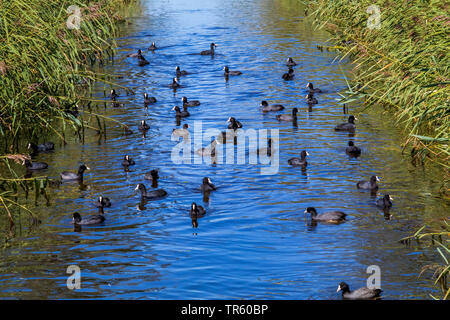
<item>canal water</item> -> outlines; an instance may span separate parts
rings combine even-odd
[[[97,84],[93,97],[108,102],[95,111],[128,125],[134,133],[127,136],[114,122],[107,122],[106,139],[87,129],[84,145],[73,138],[64,146],[56,141],[56,151],[35,158],[49,163],[49,169],[39,174],[57,178],[63,170],[76,170],[82,162],[90,167],[82,185],[64,183],[50,191],[51,201],[29,199],[23,202],[39,215],[40,225],[32,225],[24,212],[11,232],[4,218],[1,223],[0,297],[41,299],[74,298],[107,299],[342,299],[335,289],[344,280],[353,288],[365,287],[368,276],[367,267],[379,266],[384,299],[428,299],[438,292],[428,277],[417,278],[421,268],[428,263],[441,261],[434,248],[401,245],[398,240],[413,233],[423,224],[436,225],[448,215],[448,204],[433,196],[440,185],[441,177],[437,169],[414,166],[401,149],[402,133],[388,112],[367,109],[357,104],[350,104],[349,112],[358,118],[355,136],[333,131],[334,126],[347,120],[336,93],[344,89],[352,67],[347,60],[337,62],[335,53],[318,51],[316,45],[327,45],[328,34],[315,28],[304,17],[304,8],[295,1],[256,0],[251,1],[183,0],[159,1],[142,1],[142,8],[121,31],[114,63],[104,67],[99,71],[117,75],[118,107],[112,107],[103,91],[109,92],[111,85]],[[194,124],[201,122],[203,132],[209,129],[226,130],[228,117],[239,119],[245,129],[254,129],[259,136],[261,129],[279,130],[276,139],[279,161],[276,174],[261,174],[262,164],[201,163],[192,149],[192,163],[175,163],[171,152],[179,142],[171,139],[172,130],[178,127],[173,106],[181,106],[181,96],[201,101],[201,106],[189,108],[190,117],[181,120],[181,125],[188,123],[194,140]],[[85,216],[97,213],[94,202],[99,195],[111,198],[112,206],[105,209],[106,222],[102,225],[74,230],[71,220],[74,210]],[[159,169],[159,187],[167,190],[168,196],[161,200],[142,202],[134,189],[139,182],[151,187],[143,177],[151,169]],[[337,225],[311,224],[302,212],[312,205],[319,212],[339,210],[348,213],[347,222]],[[372,175],[380,176],[378,195],[357,190],[356,183]],[[77,265],[81,270],[81,290],[69,290],[66,285],[69,265]],[[304,100],[305,86],[309,81],[324,92],[316,95],[319,103],[309,109]],[[395,198],[389,220],[373,203],[385,193]],[[306,170],[290,167],[286,160],[299,154],[302,149],[310,154]],[[218,188],[206,200],[198,189],[203,177],[209,177]],[[204,206],[207,212],[194,227],[189,212],[192,201]],[[285,63],[290,56],[298,63],[293,81],[284,81],[281,77],[287,70]],[[262,114],[260,106],[262,100],[283,104],[286,110]],[[170,87],[177,65],[191,73],[180,78],[181,87],[174,92]],[[344,153],[349,139],[362,148],[362,156],[354,160]],[[276,114],[290,114],[294,106],[299,110],[297,124],[276,121]],[[149,65],[139,67],[136,59],[125,56],[142,48]],[[143,92],[156,97],[159,102],[144,109]],[[223,66],[241,71],[243,75],[223,78]],[[126,171],[121,164],[126,153],[137,162]],[[209,48],[211,41],[217,44],[215,57],[198,55]],[[146,120],[151,129],[144,135],[136,129],[141,120]],[[154,41],[159,48],[153,52],[145,50]],[[121,86],[134,90],[129,96]]]

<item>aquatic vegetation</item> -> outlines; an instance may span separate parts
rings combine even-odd
[[[326,49],[340,51],[342,59],[349,57],[353,60],[353,78],[345,92],[341,92],[341,103],[348,103],[362,99],[366,106],[380,105],[389,110],[393,110],[397,121],[408,134],[402,149],[409,147],[411,155],[417,162],[422,163],[428,160],[436,162],[443,166],[447,178],[448,174],[450,155],[450,106],[448,98],[450,79],[450,57],[448,50],[450,43],[448,35],[450,20],[448,13],[448,5],[439,0],[415,1],[334,1],[315,0],[306,2],[309,9],[305,12],[315,20],[318,28],[324,28],[331,32],[333,41],[336,45]]]
[[[448,238],[450,235],[450,226],[446,220],[444,220],[440,230],[435,230],[424,232],[427,226],[423,226],[412,235],[401,239],[400,242],[409,245],[414,240],[418,243],[429,240],[431,246],[436,246],[436,250],[442,258],[443,263],[436,263],[425,265],[420,272],[419,277],[427,271],[433,271],[433,276],[436,279],[434,284],[439,286],[442,292],[442,299],[445,300],[450,298],[450,288],[448,285],[448,278],[450,274],[450,247],[449,245],[450,241]],[[438,298],[431,295],[432,299],[441,299]]]
[[[11,0],[2,2],[0,9],[1,24],[0,31],[0,116],[0,135],[3,139],[2,144],[5,151],[13,152],[18,150],[18,138],[31,139],[39,135],[53,134],[65,141],[65,128],[70,127],[78,131],[83,127],[83,121],[76,116],[84,88],[88,89],[94,81],[99,80],[109,83],[111,77],[89,70],[92,65],[104,63],[113,58],[114,38],[117,32],[116,22],[124,21],[118,10],[136,0],[90,1],[86,0],[62,1]],[[69,28],[69,23],[73,26],[78,24],[79,28]],[[74,6],[79,7],[78,12]]]

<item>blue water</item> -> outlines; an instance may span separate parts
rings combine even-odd
[[[401,154],[401,135],[388,114],[351,104],[349,112],[358,117],[355,137],[333,131],[334,125],[346,121],[337,92],[346,88],[344,73],[349,77],[349,61],[335,62],[336,53],[317,51],[316,45],[325,45],[329,35],[304,20],[304,9],[293,1],[233,1],[197,0],[150,1],[143,1],[142,9],[121,32],[114,64],[105,67],[100,71],[121,76],[115,86],[124,105],[116,108],[101,103],[93,112],[106,115],[129,126],[135,134],[123,135],[119,125],[107,121],[106,140],[88,129],[84,145],[74,140],[66,146],[57,145],[55,152],[38,156],[51,167],[44,173],[56,178],[63,170],[75,170],[81,162],[90,166],[83,184],[64,184],[52,191],[49,207],[41,198],[35,206],[31,198],[28,203],[41,219],[41,225],[30,226],[24,213],[13,236],[3,235],[8,239],[1,251],[0,298],[176,299],[341,299],[335,290],[342,280],[354,288],[365,286],[368,266],[377,264],[381,270],[381,285],[385,299],[426,299],[437,291],[428,277],[417,278],[422,265],[440,260],[433,249],[406,247],[397,241],[421,226],[447,216],[448,208],[441,200],[430,196],[439,180],[439,175],[413,166],[408,157]],[[189,108],[191,116],[180,121],[191,125],[193,135],[194,121],[202,121],[202,128],[225,130],[230,115],[240,120],[246,129],[279,129],[279,167],[275,175],[261,175],[262,164],[175,164],[170,154],[177,142],[171,140],[171,130],[178,127],[172,107],[181,104],[181,96],[202,101],[200,106]],[[97,213],[93,203],[99,195],[108,196],[114,205],[105,209],[106,222],[102,226],[84,228],[77,233],[71,224],[71,214],[77,210],[82,216]],[[165,199],[143,203],[134,189],[138,183],[150,184],[142,178],[150,169],[159,169],[159,187],[169,192]],[[312,205],[319,211],[340,210],[348,213],[348,221],[339,225],[310,225],[302,212]],[[357,190],[355,183],[374,174],[382,177],[377,196]],[[66,268],[73,263],[81,267],[81,289],[72,291],[66,288]],[[390,221],[374,206],[374,200],[387,192],[395,198]],[[304,100],[306,82],[311,82],[325,92],[315,95],[320,102],[309,110]],[[302,149],[310,153],[306,172],[288,166],[287,159],[298,155]],[[125,55],[148,47],[153,40],[159,48],[154,53],[143,50],[150,65],[139,67],[136,60]],[[218,188],[206,203],[198,189],[203,177],[209,177]],[[194,201],[206,208],[207,214],[193,226],[188,210]],[[293,57],[297,63],[294,81],[281,80],[287,57]],[[183,87],[174,92],[169,87],[177,65],[192,73],[179,79]],[[363,149],[361,158],[351,160],[344,151],[350,138]],[[290,114],[293,107],[298,107],[298,126],[274,119],[276,114]],[[286,106],[282,112],[263,114],[259,105],[262,100]],[[98,83],[93,98],[108,101],[103,92],[111,89],[110,85]],[[218,44],[215,58],[194,54],[209,48],[211,41]],[[127,153],[137,162],[127,173],[120,163]],[[225,65],[244,74],[225,80],[222,69]],[[142,96],[145,91],[159,101],[145,110]],[[145,136],[139,133],[137,126],[144,118],[151,127]],[[136,94],[128,96],[120,85],[132,89]]]

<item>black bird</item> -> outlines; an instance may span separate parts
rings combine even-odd
[[[200,186],[201,191],[205,192],[212,191],[216,190],[216,188],[212,183],[209,177],[204,177],[202,183],[201,188]]]
[[[332,223],[336,223],[343,222],[347,216],[344,212],[336,211],[325,212],[318,215],[316,209],[313,207],[309,207],[304,211],[305,215],[306,213],[310,213],[311,215],[311,219],[317,221]]]
[[[353,116],[354,115],[350,115],[347,123],[343,123],[338,125],[333,129],[336,131],[348,131],[352,132],[355,131],[356,127],[354,123],[355,119],[356,120],[358,119]]]
[[[183,96],[182,99],[183,106],[185,106],[185,105],[189,107],[199,106],[200,105],[200,101],[198,100],[192,100],[188,101],[187,97]]]
[[[282,79],[287,80],[292,80],[294,77],[294,70],[291,68],[289,68],[288,72],[282,75]]]
[[[189,130],[188,132],[189,125],[185,123],[182,128],[174,129],[173,128],[172,135],[176,137],[180,137],[187,138],[189,135]]]
[[[211,43],[210,46],[210,50],[205,50],[200,52],[201,55],[215,55],[215,48],[218,46],[214,43]]]
[[[120,96],[116,93],[115,89],[112,89],[110,92],[110,96],[113,101],[115,101],[118,96]]]
[[[307,103],[310,104],[317,104],[318,102],[316,98],[314,97],[313,93],[309,92],[311,93],[308,93],[305,97]]]
[[[42,144],[37,145],[31,142],[29,142],[27,146],[28,151],[29,150],[31,149],[31,155],[35,155],[39,153],[40,152],[45,152],[54,150],[54,143],[52,142],[46,142]]]
[[[297,120],[297,116],[298,110],[297,108],[293,108],[292,111],[292,115],[277,115],[276,118],[277,120],[282,121],[293,121]]]
[[[154,169],[149,172],[145,173],[144,178],[146,180],[155,181],[155,182],[159,179],[159,175],[158,170],[157,170]]]
[[[390,209],[392,206],[392,202],[390,202],[394,199],[389,195],[387,193],[383,198],[377,199],[376,204],[376,206],[382,209]]]
[[[135,161],[128,155],[125,155],[124,158],[123,162],[122,160],[122,165],[128,167],[126,166],[135,165]]]
[[[78,212],[74,212],[76,213],[73,213],[73,219],[72,223],[74,224],[81,225],[91,225],[100,224],[104,222],[105,221],[105,217],[103,215],[99,214],[88,216],[88,217],[84,219],[83,220],[81,216]]]
[[[220,146],[221,142],[217,140],[214,140],[206,147],[201,148],[195,151],[200,156],[206,156],[215,157],[216,153],[216,148],[219,143]]]
[[[128,54],[127,57],[131,57],[136,58],[140,56],[142,56],[142,52],[141,49],[138,49],[137,53]]]
[[[77,173],[69,172],[70,171],[65,171],[60,174],[62,180],[77,180],[82,181],[83,179],[83,175],[84,171],[89,170],[91,169],[83,164],[82,163],[79,168]]]
[[[153,191],[147,192],[146,188],[143,184],[139,183],[135,189],[135,191],[139,190],[141,193],[142,198],[152,200],[160,199],[166,196],[167,194],[167,192],[166,191],[162,189],[158,189]]]
[[[227,124],[229,121],[228,129],[232,129],[235,130],[239,128],[242,128],[242,126],[241,122],[240,122],[233,117],[229,117],[228,121],[227,119]]]
[[[142,131],[146,131],[150,129],[150,126],[144,121],[146,120],[142,120],[139,126],[138,127],[139,130]]]
[[[286,65],[289,66],[295,66],[297,65],[292,58],[293,57],[289,57],[287,60],[287,61]]]
[[[148,50],[153,51],[157,49],[156,44],[155,46],[155,42],[151,42],[153,43],[149,46]]]
[[[225,76],[234,75],[240,75],[243,73],[240,71],[230,71],[228,66],[225,66],[223,70],[224,70],[224,74]]]
[[[352,291],[351,292],[349,287],[345,282],[341,282],[338,287],[337,292],[342,291],[342,297],[345,299],[372,299],[380,297],[381,292],[384,292],[380,289],[370,289],[366,287],[365,287]]]
[[[258,148],[258,155],[260,156],[264,154],[265,155],[270,156],[268,157],[272,156],[273,150],[272,142],[272,138],[269,138],[267,143],[267,147]]]
[[[261,102],[262,110],[263,112],[276,111],[280,111],[284,109],[284,106],[280,104],[276,104],[270,105],[266,102],[268,101],[263,101]]]
[[[309,82],[306,86],[306,87],[310,93],[316,93],[314,92],[320,93],[323,91],[318,88],[314,88],[312,83]]]
[[[158,102],[156,101],[158,100],[154,97],[149,97],[147,93],[144,93],[144,104],[146,105],[154,103]]]
[[[172,88],[177,88],[181,86],[178,80],[179,79],[175,77],[174,79],[173,77],[173,81],[169,86]]]
[[[149,63],[142,54],[143,53],[139,54],[138,53],[137,59],[138,57],[138,65],[140,66],[144,66],[148,64],[149,64]]]
[[[183,118],[181,117],[186,117],[190,116],[190,113],[189,112],[185,110],[181,111],[179,107],[178,106],[174,106],[172,109],[172,111],[175,110],[176,112],[176,117]]]
[[[177,66],[176,69],[176,77],[178,77],[189,74],[190,73],[184,70],[181,70],[179,66]]]
[[[194,201],[191,206],[190,215],[195,217],[202,216],[206,214],[206,210],[202,207],[203,206],[197,205]]]
[[[295,157],[288,160],[288,164],[294,166],[299,166],[306,167],[307,165],[306,155],[307,156],[309,156],[309,154],[306,150],[302,150],[300,154],[300,158]]]
[[[96,207],[100,207],[102,208],[107,207],[111,207],[111,203],[109,198],[107,197],[99,196],[99,197],[95,203]]]
[[[361,149],[359,147],[355,146],[353,141],[349,141],[348,143],[348,147],[346,148],[346,152],[347,154],[352,156],[357,157],[361,154]]]
[[[376,191],[379,188],[377,184],[377,181],[379,181],[379,178],[376,176],[371,176],[370,181],[359,181],[357,184],[357,188],[360,189]]]
[[[31,162],[30,160],[26,159],[24,163],[28,171],[29,170],[42,170],[48,168],[48,164],[44,162]]]

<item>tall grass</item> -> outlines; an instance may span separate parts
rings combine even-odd
[[[316,21],[318,28],[325,28],[331,32],[334,48],[342,53],[341,58],[351,57],[353,61],[353,80],[348,90],[342,93],[342,102],[351,102],[362,98],[367,106],[378,105],[385,107],[405,130],[407,136],[403,147],[408,149],[414,159],[422,163],[429,160],[439,163],[445,171],[444,175],[448,178],[450,163],[450,112],[449,91],[450,77],[449,73],[450,63],[450,29],[449,4],[438,0],[404,1],[372,0],[339,0],[333,1],[314,0],[306,2],[309,14]],[[372,5],[378,5],[381,13],[380,28],[367,28],[367,22],[370,15],[366,10]],[[443,190],[449,195],[448,183]]]
[[[82,87],[88,89],[92,82],[101,79],[108,82],[107,77],[94,72],[89,69],[92,64],[105,62],[113,57],[115,44],[112,39],[116,36],[116,23],[123,19],[118,13],[121,7],[130,4],[134,0],[56,0],[52,1],[40,0],[9,0],[0,2],[0,76],[0,135],[3,139],[4,152],[18,150],[18,139],[25,138],[32,140],[43,134],[52,133],[64,141],[65,137],[61,128],[68,126],[78,130],[82,125],[81,121],[72,114],[82,97]],[[80,29],[68,29],[66,22],[71,14],[66,11],[71,4],[81,8],[81,18]]]
[[[25,211],[35,218],[32,212],[18,203],[18,192],[21,188],[27,197],[34,188],[36,200],[41,194],[48,201],[46,190],[49,183],[48,177],[26,178],[17,175],[10,163],[12,160],[22,164],[27,155],[16,152],[25,150],[26,140],[40,142],[43,136],[50,134],[57,137],[65,143],[65,133],[67,128],[72,128],[81,136],[86,127],[94,129],[101,133],[106,130],[104,121],[106,117],[93,113],[90,104],[84,109],[80,104],[86,102],[84,95],[88,93],[93,82],[100,80],[106,83],[111,83],[113,77],[92,71],[93,65],[106,63],[114,58],[114,49],[116,45],[113,39],[117,36],[117,24],[124,20],[120,13],[126,8],[135,5],[139,0],[0,0],[0,147],[0,162],[4,165],[1,172],[6,174],[0,177],[0,210],[7,214],[12,226],[13,222],[12,210]],[[73,5],[80,7],[81,19],[79,29],[68,29],[67,21],[72,12],[68,12],[68,8]],[[74,111],[82,112],[78,117]],[[94,125],[89,125],[93,119]],[[84,112],[88,117],[83,117]]]

